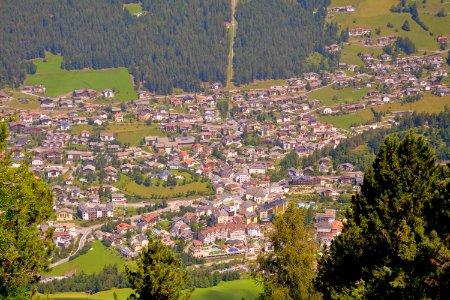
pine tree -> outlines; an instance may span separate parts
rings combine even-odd
[[[13,168],[9,166],[11,162],[9,156],[7,155],[0,159],[0,299],[26,299],[30,297],[26,293],[27,285],[32,284],[38,281],[41,273],[48,271],[49,267],[49,260],[53,252],[54,246],[52,242],[52,230],[40,232],[38,227],[53,217],[53,196],[50,187],[38,178],[24,165],[18,168]],[[0,151],[5,149],[5,139],[8,135],[6,124],[0,124]]]
[[[306,211],[303,209],[296,208],[294,203],[290,203],[286,212],[274,218],[274,231],[269,235],[273,246],[273,252],[258,256],[257,265],[252,271],[253,278],[263,284],[263,291],[259,298],[260,300],[267,299],[306,299],[311,297],[314,293],[312,283],[314,275],[314,262],[316,250],[316,246],[311,231],[307,230],[304,224]]]
[[[382,146],[372,166],[366,170],[360,193],[353,197],[351,209],[346,216],[347,221],[341,234],[333,242],[329,253],[325,253],[319,264],[318,278],[315,283],[317,289],[323,293],[325,299],[335,298],[358,297],[373,299],[392,299],[421,298],[442,299],[449,295],[450,271],[448,266],[450,261],[449,239],[450,209],[450,194],[449,171],[437,166],[435,157],[428,143],[422,138],[409,133],[401,143],[394,137],[389,137]]]
[[[409,20],[405,20],[405,22],[403,24],[401,28],[402,28],[402,30],[406,31],[410,31],[410,25],[408,21]]]
[[[180,292],[188,281],[189,277],[182,263],[167,246],[163,244],[160,240],[154,240],[149,243],[148,247],[141,253],[137,263],[137,269],[126,267],[125,272],[131,287],[135,290],[135,294],[132,294],[129,299],[138,299],[171,300],[180,298]],[[183,298],[188,298],[191,293],[186,293]]]

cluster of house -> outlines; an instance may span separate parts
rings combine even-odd
[[[358,189],[363,177],[351,164],[343,164],[334,169],[330,159],[323,156],[315,165],[297,169],[289,169],[284,179],[274,182],[269,175],[275,168],[274,161],[281,159],[292,150],[303,156],[307,156],[326,147],[335,147],[347,136],[332,125],[319,122],[314,114],[338,114],[351,112],[429,91],[441,96],[450,95],[450,89],[440,80],[447,75],[444,59],[439,55],[400,57],[394,58],[386,53],[377,58],[370,54],[361,54],[365,72],[359,72],[359,66],[341,63],[335,72],[309,72],[300,77],[287,79],[288,85],[244,91],[223,92],[219,83],[211,84],[211,92],[163,97],[157,97],[145,91],[139,91],[137,100],[115,106],[91,100],[101,97],[114,98],[114,91],[107,89],[100,92],[89,89],[78,90],[59,98],[44,97],[45,85],[25,86],[23,92],[41,95],[39,110],[4,111],[0,117],[18,116],[17,120],[8,124],[10,133],[8,144],[14,167],[26,162],[35,174],[51,182],[60,221],[55,242],[59,245],[67,245],[75,234],[68,215],[76,215],[83,220],[107,219],[113,217],[115,206],[128,203],[120,179],[124,175],[137,182],[132,175],[138,172],[151,181],[167,181],[172,175],[179,181],[184,180],[181,170],[210,183],[215,195],[201,200],[193,213],[171,221],[171,229],[154,232],[170,247],[175,239],[193,240],[191,250],[196,256],[226,255],[236,253],[256,253],[270,250],[270,244],[263,250],[258,246],[274,215],[283,212],[286,207],[285,193],[311,193],[336,198],[341,194]],[[124,255],[133,257],[145,243],[145,237],[136,233],[124,243],[123,234],[129,230],[153,228],[159,220],[159,215],[144,215],[134,224],[122,223],[115,234],[97,234],[119,247]],[[308,91],[331,84],[335,87],[370,88],[366,96],[359,103],[325,106],[315,99],[308,99]],[[143,136],[140,146],[131,146],[124,143],[109,125],[123,123],[157,127],[153,135]],[[316,224],[318,239],[325,243],[340,232],[341,227],[330,210],[318,217]],[[230,100],[231,118],[223,118],[218,102]],[[371,32],[361,27],[349,31],[352,36],[366,36]],[[381,37],[376,40],[378,44],[391,43],[396,37]],[[333,8],[335,12],[352,11],[353,6]],[[0,91],[0,100],[10,101],[11,95]],[[340,51],[338,44],[328,46],[328,52]],[[427,70],[427,77],[415,77],[420,70]],[[201,230],[195,231],[192,226],[201,222]]]
[[[329,247],[331,245],[331,241],[342,232],[343,226],[342,221],[336,220],[336,209],[325,209],[325,212],[321,213],[317,213],[314,218],[314,226],[316,233],[316,241],[321,245],[325,245]]]
[[[346,6],[339,6],[330,8],[330,11],[333,12],[337,13],[348,12],[355,12],[356,10],[356,8],[352,5],[348,5]]]
[[[382,54],[378,59],[371,54],[362,54],[361,58],[364,62],[367,68],[371,70],[372,74],[367,73],[348,76],[344,70],[345,66],[340,66],[341,70],[336,71],[332,80],[335,88],[349,87],[360,88],[371,88],[363,98],[359,102],[351,104],[339,104],[331,106],[322,106],[317,112],[324,115],[337,114],[344,114],[364,109],[371,105],[380,105],[404,98],[410,96],[419,96],[424,92],[431,92],[439,96],[445,96],[450,95],[450,91],[449,87],[441,82],[441,78],[448,76],[444,60],[440,55],[418,56],[399,58],[394,62],[391,55]],[[418,78],[414,73],[424,69],[430,70],[430,74],[426,77]],[[382,84],[382,92],[373,88]],[[329,76],[326,72],[321,78]]]

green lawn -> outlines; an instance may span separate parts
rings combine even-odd
[[[139,185],[134,182],[131,178],[127,176],[122,174],[119,181],[115,185],[122,190],[127,194],[134,195],[146,198],[150,198],[150,195],[155,195],[170,198],[175,198],[177,193],[186,193],[187,191],[208,192],[207,183],[195,182],[184,185],[173,187],[162,187],[163,182],[162,180],[160,186],[156,186],[156,184],[152,184],[149,188],[143,185]]]
[[[118,140],[123,143],[129,143],[133,146],[137,146],[142,139],[146,136],[164,136],[163,131],[159,128],[158,124],[147,125],[140,123],[129,124],[121,123],[115,123],[107,125],[107,130],[112,132],[117,133]]]
[[[255,299],[258,294],[263,290],[251,279],[242,279],[240,280],[225,282],[220,282],[218,286],[207,288],[197,288],[193,293],[191,299],[196,300],[240,300],[244,298],[247,300]],[[46,299],[48,295],[48,299],[69,300],[81,300],[85,299],[96,300],[105,300],[113,299],[113,294],[115,292],[119,300],[126,300],[128,296],[132,293],[132,289],[115,289],[104,291],[91,295],[81,292],[73,292],[44,295],[39,295],[41,298]]]
[[[112,249],[106,249],[100,241],[96,240],[93,245],[93,249],[86,254],[80,256],[73,260],[58,266],[52,269],[53,270],[46,275],[51,276],[61,276],[71,271],[76,270],[78,273],[82,271],[88,274],[92,274],[101,271],[105,265],[110,264],[115,264],[120,268],[118,269],[122,269],[126,260],[122,259],[116,251]]]
[[[240,300],[244,298],[247,300],[255,299],[256,297],[262,290],[252,279],[243,279],[239,280],[226,282],[220,282],[218,286],[213,287],[209,288],[197,288],[193,293],[191,299],[194,300]]]
[[[142,4],[140,3],[130,3],[128,4],[124,4],[124,8],[127,9],[130,14],[142,13],[143,12],[142,8]]]
[[[35,59],[33,61],[37,68],[36,74],[28,76],[24,85],[44,84],[47,90],[46,92],[48,96],[53,97],[69,93],[76,89],[89,88],[100,91],[107,88],[115,90],[116,98],[122,101],[136,99],[137,97],[132,85],[130,76],[126,68],[114,68],[98,70],[91,70],[91,69],[67,71],[60,68],[62,60],[62,56],[47,53],[45,61],[42,59]]]
[[[423,93],[424,97],[420,100],[412,103],[408,103],[403,105],[399,102],[395,102],[381,106],[376,108],[377,111],[383,111],[387,112],[409,110],[413,110],[419,112],[438,113],[444,110],[446,105],[450,107],[450,96],[441,97],[434,95],[430,93]]]
[[[335,13],[333,17],[329,17],[330,21],[336,22],[340,24],[342,28],[351,28],[360,27],[372,29],[372,37],[376,37],[375,31],[376,27],[381,29],[380,36],[393,35],[408,37],[413,40],[419,50],[438,50],[439,46],[434,37],[430,36],[429,32],[424,30],[415,22],[411,18],[410,14],[404,13],[400,14],[396,13],[392,13],[388,10],[394,5],[398,5],[399,1],[395,0],[381,0],[375,1],[371,0],[359,1],[347,1],[339,1],[339,5],[355,4],[357,10],[352,13]],[[406,19],[410,24],[411,30],[408,32],[402,30],[401,26]],[[389,22],[393,24],[393,28],[389,28],[385,25]],[[418,5],[419,11],[421,10],[421,5]]]
[[[104,291],[102,291],[92,295],[82,292],[70,292],[53,294],[45,295],[39,294],[40,299],[47,299],[68,300],[82,300],[86,299],[97,300],[108,300],[113,299],[114,292],[115,292],[119,300],[126,300],[128,296],[132,293],[132,290],[128,288],[122,289],[115,289]],[[32,299],[37,299],[36,297]]]
[[[373,117],[373,113],[369,110],[371,109],[365,109],[354,113],[342,115],[334,116],[320,116],[319,119],[322,122],[332,124],[337,127],[340,128],[346,129],[350,129],[351,125],[354,124],[361,124],[372,119]]]
[[[316,99],[320,101],[324,104],[330,106],[342,103],[351,103],[356,102],[363,98],[367,94],[368,88],[364,88],[358,89],[349,87],[340,89],[333,89],[332,86],[328,86],[309,93],[308,98],[311,99]],[[333,100],[333,96],[337,96],[337,100]]]
[[[277,80],[268,80],[264,81],[258,80],[252,83],[246,84],[248,85],[243,85],[239,87],[240,90],[259,89],[266,89],[272,86],[286,86],[288,85],[287,80],[283,79],[279,79]]]

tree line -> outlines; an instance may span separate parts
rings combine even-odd
[[[87,274],[83,272],[72,277],[59,280],[56,280],[44,283],[39,283],[37,286],[37,292],[44,294],[50,294],[62,292],[85,292],[89,291],[91,294],[114,288],[127,288],[129,285],[123,272],[119,272],[117,265],[106,265],[99,273],[93,274]]]
[[[293,1],[283,0],[279,1],[263,0],[254,0],[252,1],[239,1],[236,10],[236,16],[238,27],[234,45],[235,51],[234,61],[235,73],[234,81],[238,84],[246,83],[257,80],[287,78],[300,75],[305,69],[307,57],[316,51],[326,54],[323,46],[335,42],[337,37],[337,25],[325,24],[326,8],[329,4],[329,0],[305,0]]]
[[[225,81],[225,74],[228,51],[225,22],[229,21],[231,13],[230,1],[224,0],[141,0],[142,6],[147,13],[139,18],[129,14],[123,7],[123,0],[103,0],[81,1],[65,0],[59,1],[45,0],[37,2],[30,0],[6,1],[0,3],[0,35],[2,39],[0,46],[0,85],[10,84],[17,87],[25,78],[27,72],[32,74],[35,70],[27,60],[45,56],[45,51],[63,55],[62,68],[67,70],[87,68],[97,69],[123,66],[127,67],[135,79],[151,91],[162,93],[170,93],[174,87],[188,91],[199,90],[201,82]]]
[[[37,70],[30,60],[38,57],[45,58],[45,51],[64,56],[61,67],[67,70],[88,68],[97,69],[125,66],[134,77],[135,82],[152,91],[162,94],[171,93],[174,88],[192,91],[201,89],[202,82],[225,82],[229,44],[225,23],[231,20],[231,3],[227,0],[144,0],[140,1],[145,14],[139,17],[133,16],[123,7],[123,3],[138,2],[126,0],[59,1],[5,0],[0,5],[0,35],[2,39],[0,46],[0,86],[9,85],[17,87],[23,82],[27,74],[33,74]],[[329,0],[272,1],[268,0],[239,1],[236,16],[239,23],[236,40],[234,61],[235,73],[234,81],[238,84],[245,83],[258,79],[275,79],[301,75],[307,65],[306,58],[316,50],[324,55],[323,64],[335,65],[337,60],[325,50],[324,46],[345,38],[345,31],[339,36],[337,24],[326,24],[325,17]]]

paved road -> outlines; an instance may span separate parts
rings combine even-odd
[[[90,227],[82,228],[79,230],[82,235],[81,236],[78,247],[75,251],[72,252],[70,256],[66,258],[56,262],[52,264],[51,265],[52,268],[67,262],[69,261],[69,258],[73,256],[85,246],[87,237],[89,234],[101,227],[102,224],[98,224]]]
[[[88,227],[82,227],[78,230],[82,235],[80,239],[79,245],[77,249],[73,252],[72,252],[70,256],[64,259],[58,261],[50,265],[52,268],[67,262],[69,261],[69,258],[73,256],[85,246],[86,240],[88,235],[93,232],[100,228],[104,224],[98,224]],[[161,209],[155,211],[158,212],[164,212],[175,211],[179,210],[181,205],[188,206],[192,204],[194,200],[178,200],[174,201],[168,202],[168,207]],[[139,202],[141,203],[130,203],[125,206],[143,207],[149,203]],[[137,215],[129,218],[133,221],[137,221],[142,215]]]

